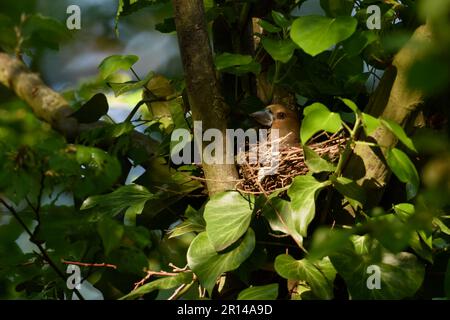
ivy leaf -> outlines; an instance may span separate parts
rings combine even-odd
[[[310,286],[313,293],[320,299],[333,299],[333,284],[336,273],[327,256],[320,261],[312,262],[305,258],[300,260],[296,260],[288,254],[278,255],[275,261],[275,269],[279,275],[286,279],[290,280],[305,281]]]
[[[345,246],[349,239],[352,234],[352,230],[346,230],[333,228],[333,229],[322,227],[315,231],[312,237],[311,247],[308,254],[308,257],[311,261],[319,259],[337,252]]]
[[[370,238],[367,236],[352,236],[351,240],[345,248],[333,253],[330,257],[332,264],[345,281],[350,295],[352,299],[381,299],[385,300],[394,299],[401,299],[412,297],[422,285],[425,270],[424,265],[420,263],[415,255],[405,252],[394,254],[388,251],[381,246],[378,241]],[[370,290],[368,285],[371,281],[370,276],[375,274],[370,272],[369,266],[379,268],[380,274],[380,285],[379,289],[374,288]]]
[[[339,100],[340,100],[348,107],[357,115],[361,114],[359,109],[355,103],[349,99],[343,98],[339,98]]]
[[[174,276],[170,276],[155,280],[141,286],[122,297],[118,300],[126,300],[135,299],[152,292],[156,290],[166,290],[178,287],[183,284],[186,284],[192,281],[192,273],[188,272],[182,272]]]
[[[313,135],[322,130],[332,133],[336,133],[337,131],[341,129],[341,125],[342,121],[339,114],[330,111],[327,107],[320,103],[314,103],[304,109],[304,120],[303,118],[300,134],[303,146]]]
[[[263,215],[268,221],[272,230],[281,232],[285,234],[290,235],[296,242],[301,244],[303,242],[303,238],[296,229],[293,218],[294,212],[291,206],[291,202],[282,199],[278,197],[270,198],[270,202],[266,203],[262,210]]]
[[[279,285],[276,283],[272,283],[274,284],[270,284],[262,286],[255,286],[247,288],[240,292],[237,298],[237,300],[276,300],[276,299],[278,295]]]
[[[407,201],[415,197],[419,189],[420,181],[418,173],[414,165],[407,155],[402,151],[396,148],[388,149],[386,159],[388,164],[391,169],[396,176],[401,182],[406,183]]]
[[[109,107],[108,102],[106,97],[103,93],[99,93],[94,95],[91,99],[81,106],[81,108],[74,112],[71,116],[76,118],[80,123],[92,123],[98,121],[100,118],[108,113]]]
[[[363,188],[354,181],[348,178],[344,177],[340,177],[336,178],[332,177],[331,180],[335,189],[345,197],[349,202],[351,206],[355,209],[362,208],[366,200],[366,195]]]
[[[124,70],[127,71],[138,61],[139,57],[135,55],[111,55],[103,60],[100,64],[98,68],[99,68],[102,79],[106,80],[110,76],[120,70]]]
[[[285,63],[286,63],[292,58],[296,45],[289,39],[275,39],[267,37],[263,37],[261,41],[264,48],[270,55],[275,61],[279,61]]]
[[[403,128],[398,124],[394,121],[386,119],[381,119],[381,123],[393,133],[403,144],[411,150],[417,153],[417,151],[414,145],[412,140],[407,136]]]
[[[272,11],[272,17],[274,21],[279,27],[284,28],[288,28],[291,24],[289,20],[285,17],[285,15],[277,11],[273,10]]]
[[[86,199],[81,206],[81,210],[84,210],[96,207],[99,213],[108,214],[113,217],[126,209],[125,215],[132,219],[136,215],[141,213],[146,202],[156,196],[150,192],[144,187],[139,185],[131,184],[129,185],[123,186],[108,194],[104,195],[92,196]]]
[[[250,227],[246,234],[228,250],[225,252],[217,253],[206,232],[201,233],[192,241],[187,253],[187,258],[189,267],[198,277],[203,287],[211,294],[217,279],[222,273],[236,269],[250,256],[254,249],[255,245],[255,236],[253,231]]]
[[[206,231],[209,238],[216,251],[221,251],[228,247],[239,239],[247,230],[250,224],[253,208],[254,199],[250,196],[246,197],[237,192],[232,191],[230,192],[224,192],[211,196],[205,207],[204,218],[206,222]]]
[[[264,20],[259,20],[258,23],[263,29],[269,33],[276,33],[281,31],[281,28],[278,27]]]
[[[196,210],[189,205],[185,213],[186,220],[181,223],[171,230],[170,229],[170,234],[169,238],[179,237],[180,236],[190,232],[201,232],[205,231],[205,227],[206,223],[204,219],[201,211]]]
[[[154,72],[149,72],[149,74],[143,79],[139,81],[130,81],[122,83],[116,83],[108,82],[108,86],[113,90],[116,97],[117,97],[127,92],[136,90],[141,89],[143,89],[150,79],[154,76]]]
[[[351,17],[340,16],[336,18],[331,18],[320,16],[312,15],[297,18],[293,23],[290,34],[292,40],[307,53],[312,56],[315,56],[323,52],[332,46],[350,37],[355,32],[357,24],[357,20]]]
[[[319,191],[330,184],[330,181],[321,182],[317,181],[313,176],[296,176],[294,179],[292,184],[288,190],[288,194],[291,200],[291,204],[293,212],[293,221],[295,228],[303,237],[307,237],[307,229],[310,223],[313,219],[315,215],[315,201]]]
[[[250,55],[246,55],[227,53],[223,53],[216,56],[215,59],[215,65],[217,69],[222,72],[226,72],[234,74],[239,75],[250,72],[257,74],[261,71],[261,65],[257,62],[253,60],[253,59]]]
[[[380,120],[366,113],[362,113],[362,120],[365,132],[368,137],[370,135],[380,126],[381,122]]]
[[[334,172],[336,169],[335,165],[331,163],[325,159],[321,158],[314,150],[305,145],[304,144],[303,149],[305,158],[305,162],[307,165],[310,171],[314,173],[323,172]]]

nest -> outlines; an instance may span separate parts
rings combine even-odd
[[[261,154],[258,154],[260,161],[249,161],[255,157],[260,146],[251,146],[241,157],[241,163],[239,166],[239,172],[241,179],[236,186],[236,189],[243,193],[260,194],[269,194],[284,189],[290,185],[294,177],[307,174],[309,170],[305,162],[304,153],[302,147],[292,147],[282,148],[276,153],[272,152],[268,142],[261,161]],[[341,134],[339,135],[328,136],[325,132],[315,138],[308,146],[321,157],[333,163],[337,163],[339,157],[345,146],[347,138]],[[275,157],[278,157],[278,163],[270,170],[269,160]],[[282,144],[283,137],[278,141]],[[320,138],[323,141],[317,142]]]

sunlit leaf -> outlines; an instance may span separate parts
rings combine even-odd
[[[415,152],[417,152],[412,140],[406,134],[404,130],[400,125],[395,122],[391,120],[385,119],[381,119],[381,123],[393,133],[403,144],[411,150]]]
[[[288,194],[291,200],[293,213],[293,221],[296,229],[303,237],[307,237],[307,230],[310,223],[313,219],[315,215],[315,202],[319,191],[330,184],[330,181],[321,182],[317,181],[313,176],[297,176],[288,190]]]
[[[177,275],[173,276],[169,276],[152,281],[141,286],[122,297],[118,300],[124,300],[135,299],[152,292],[156,290],[165,290],[174,288],[178,287],[183,284],[186,284],[192,281],[192,273],[182,272]]]
[[[238,240],[247,230],[250,224],[253,210],[253,197],[247,197],[237,192],[231,191],[217,194],[212,196],[205,206],[204,218],[206,222],[206,231],[209,238],[216,251],[220,251],[223,250]]]
[[[275,39],[267,37],[263,37],[261,41],[264,48],[270,55],[275,61],[279,61],[285,63],[286,63],[292,58],[296,45],[289,39]]]
[[[274,300],[277,298],[278,294],[279,285],[276,283],[272,284],[270,284],[262,286],[255,286],[247,288],[240,292],[237,298],[237,300]]]
[[[328,257],[322,259],[322,261],[318,261],[312,262],[307,259],[296,260],[288,254],[278,255],[275,261],[275,271],[283,277],[290,280],[305,281],[311,288],[311,289],[316,296],[321,299],[333,299],[333,284],[336,272],[330,262]]]
[[[135,55],[111,55],[103,60],[99,65],[100,74],[103,79],[106,79],[113,74],[120,70],[128,71],[134,64],[138,61],[139,57]]]
[[[352,17],[348,17],[340,16],[336,18],[331,18],[312,15],[314,16],[305,16],[298,18],[293,22],[290,34],[293,41],[308,54],[315,56],[341,41],[345,40],[353,34],[356,29],[357,24],[357,20]]]
[[[337,131],[341,129],[341,123],[342,121],[338,113],[330,112],[327,107],[322,104],[318,103],[314,103],[304,109],[304,118],[302,122],[300,133],[301,140],[304,145],[313,135],[322,130],[332,133],[336,133]]]
[[[388,150],[386,159],[388,164],[392,171],[401,182],[406,183],[406,187],[407,199],[411,199],[416,196],[419,188],[420,181],[418,173],[414,165],[407,155],[402,151],[396,148]]]
[[[309,170],[314,173],[321,172],[334,172],[336,168],[335,165],[323,158],[318,155],[315,151],[308,147],[309,146],[304,145],[303,147],[305,159],[305,162],[308,167]]]

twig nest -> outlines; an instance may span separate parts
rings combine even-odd
[[[280,147],[279,152],[274,152],[269,145],[264,146],[262,153],[260,145],[250,146],[249,150],[244,153],[239,155],[239,172],[241,179],[236,186],[237,190],[244,193],[261,194],[269,194],[287,187],[291,184],[294,177],[301,175],[306,175],[309,171],[308,167],[305,162],[304,152],[302,146],[294,147]],[[347,139],[341,135],[330,136],[323,134],[326,140],[319,142],[313,142],[307,145],[321,157],[333,163],[337,163],[339,157],[345,146]],[[257,157],[258,161],[254,161]]]

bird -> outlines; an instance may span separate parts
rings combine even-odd
[[[300,127],[299,118],[297,112],[292,109],[280,104],[273,104],[268,106],[264,109],[250,114],[255,120],[264,126],[270,127],[269,141],[272,141],[273,129],[278,129],[278,138],[280,138],[280,148],[299,147],[300,145],[299,137]]]

